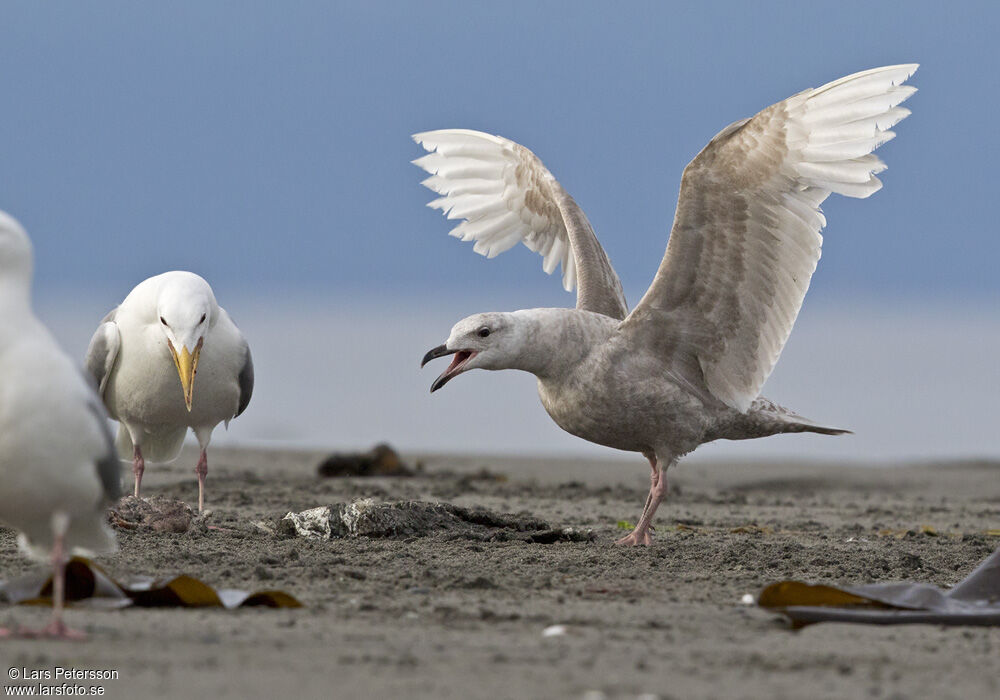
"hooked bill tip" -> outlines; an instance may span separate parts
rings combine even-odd
[[[428,351],[421,360],[421,368],[423,368],[429,361],[449,354],[453,354],[455,351],[448,350],[446,344],[442,344]]]

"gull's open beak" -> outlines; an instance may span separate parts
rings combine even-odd
[[[197,370],[198,361],[203,343],[203,338],[198,341],[193,354],[183,345],[179,354],[171,341],[167,342],[178,372],[184,394],[185,404],[188,411],[192,411],[193,383]]]
[[[443,344],[432,349],[426,353],[421,362],[421,369],[431,360],[458,352],[453,350],[448,350],[446,345]]]
[[[432,383],[430,391],[433,392],[442,387],[453,378],[464,371],[465,366],[477,353],[473,351],[463,350],[449,350],[446,345],[441,345],[432,349],[426,353],[421,363],[421,368],[427,364],[430,360],[449,355],[454,355],[452,362],[446,370]]]

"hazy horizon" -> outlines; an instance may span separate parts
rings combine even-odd
[[[428,386],[444,367],[434,363],[421,370],[418,363],[425,351],[445,340],[451,325],[464,315],[488,308],[514,308],[477,299],[397,299],[395,304],[339,304],[336,297],[234,299],[218,288],[217,296],[247,336],[254,353],[257,380],[253,400],[246,413],[215,433],[212,444],[354,450],[385,441],[404,451],[625,457],[629,454],[590,444],[561,431],[545,413],[538,399],[533,376],[520,372],[470,371],[431,396]],[[949,307],[859,304],[823,305],[807,303],[763,394],[811,419],[855,431],[853,436],[792,435],[740,442],[722,441],[700,448],[693,457],[706,460],[791,458],[878,463],[949,458],[1000,458],[1000,432],[996,428],[995,398],[1000,392],[1000,374],[996,369],[996,348],[1000,348],[1000,311],[967,306],[964,313]],[[69,353],[81,359],[97,322],[110,307],[103,299],[39,297],[37,311]]]

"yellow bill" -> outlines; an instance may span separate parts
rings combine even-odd
[[[199,340],[193,354],[183,345],[179,354],[173,344],[168,341],[169,348],[176,366],[182,386],[186,407],[189,413],[192,409],[193,389],[193,383],[197,370],[198,360],[203,340]]]

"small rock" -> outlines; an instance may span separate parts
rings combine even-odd
[[[276,529],[279,536],[286,537],[300,536],[309,539],[329,539],[331,535],[331,509],[328,505],[296,513],[289,512],[280,520]]]

